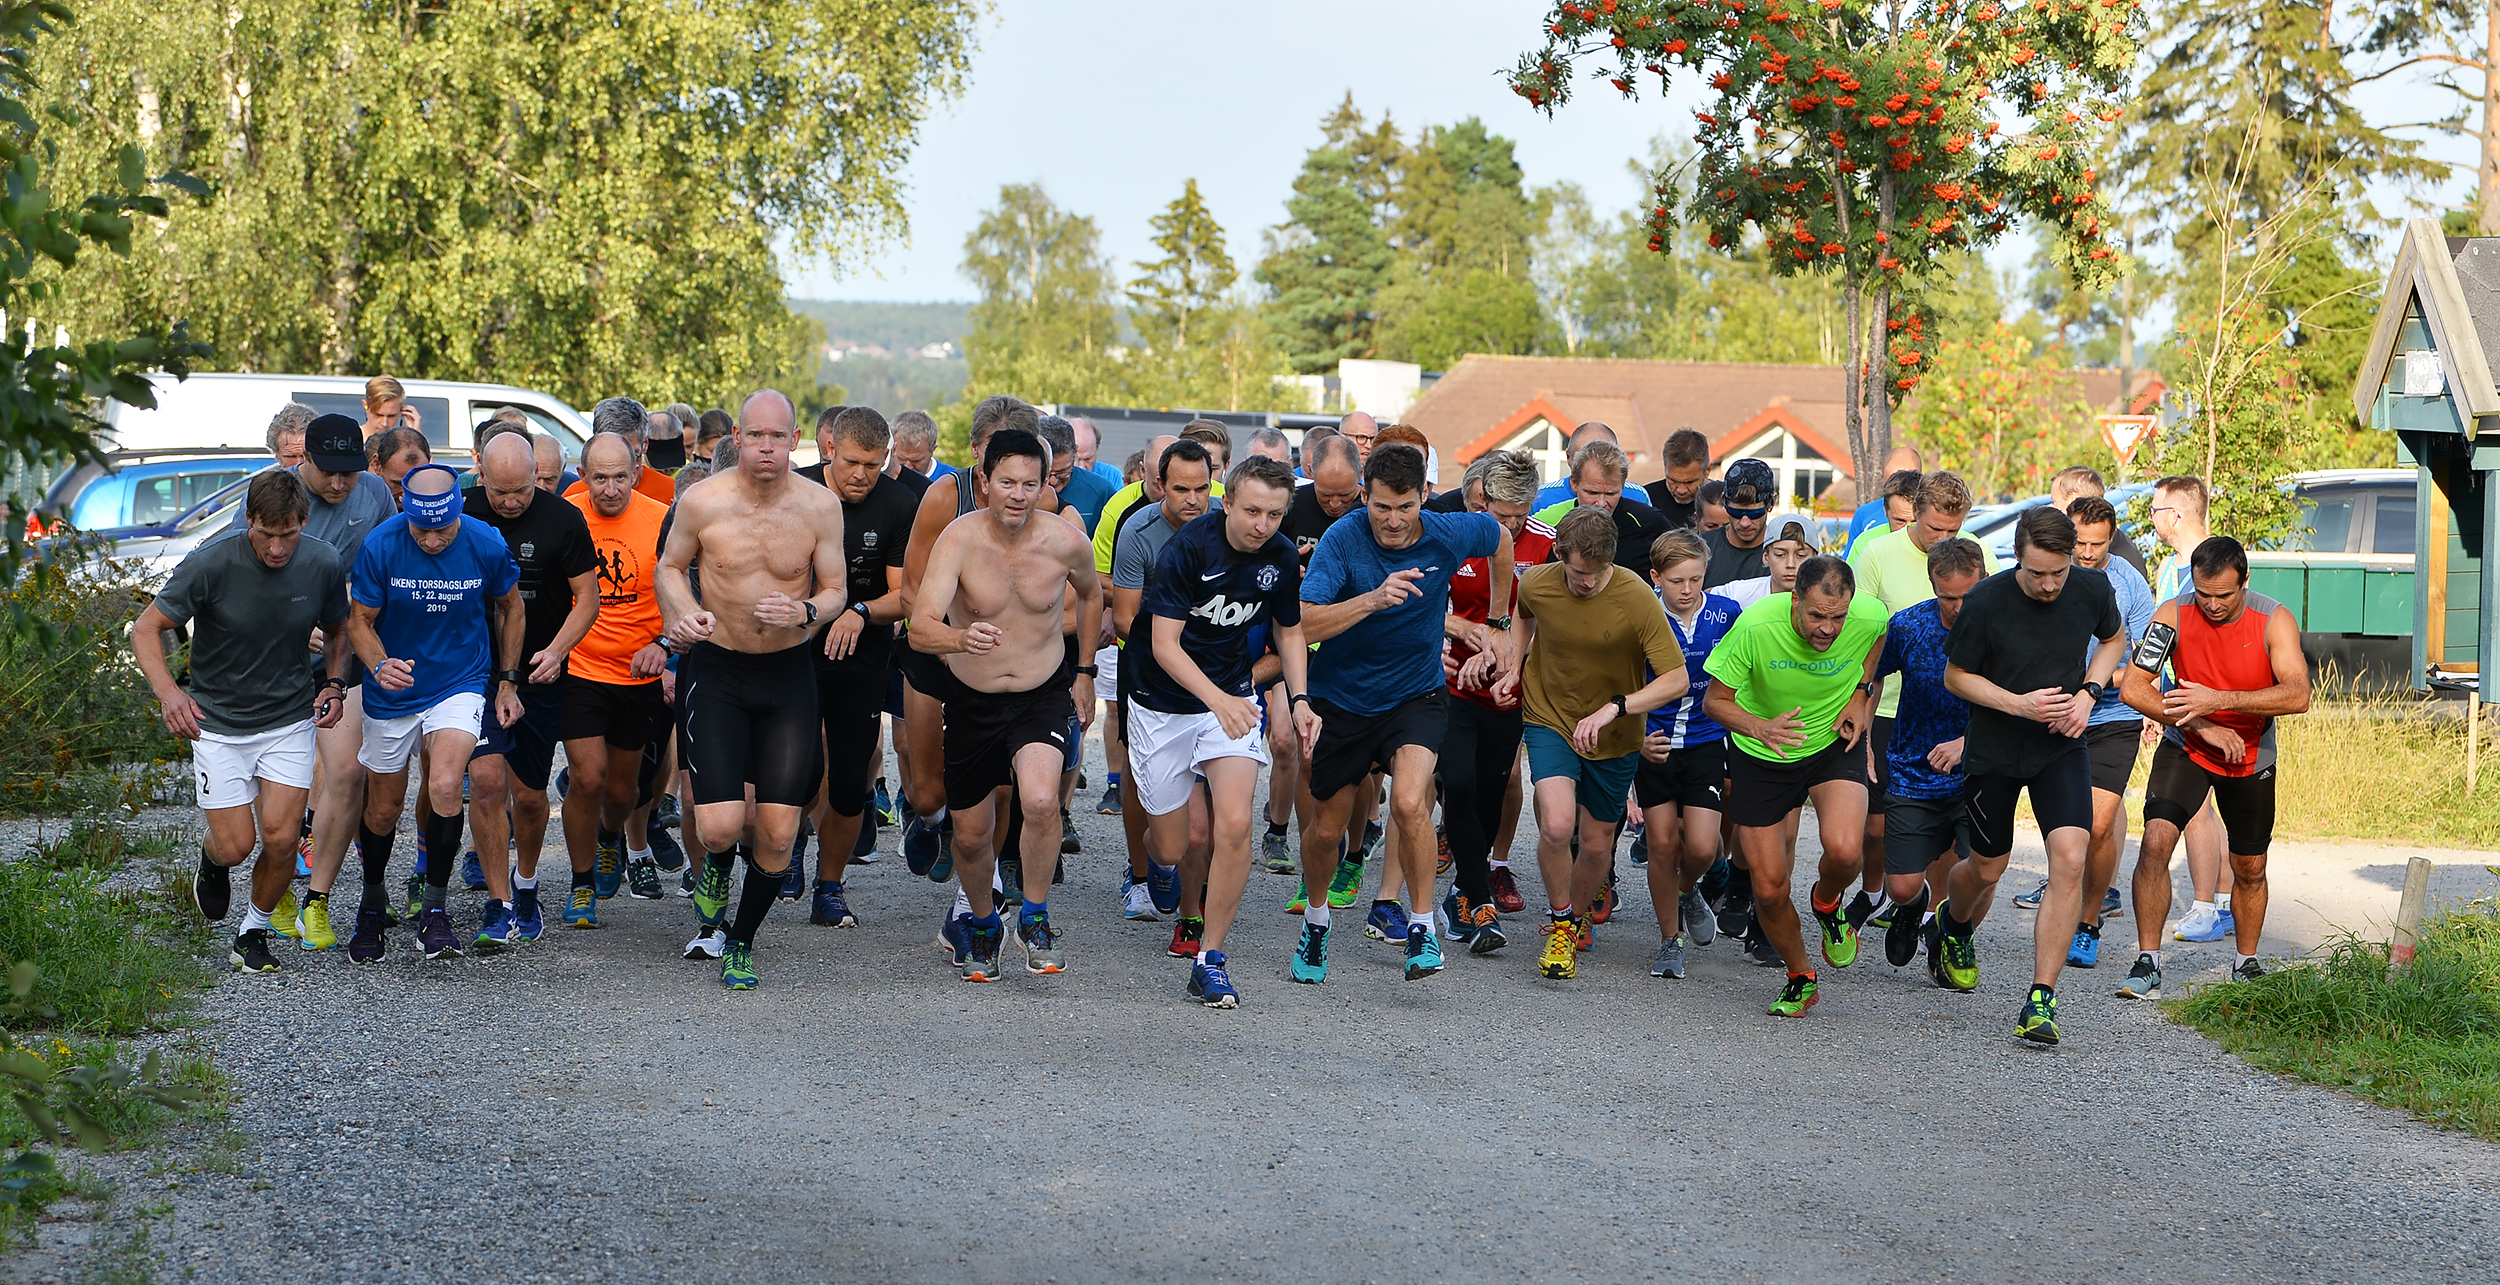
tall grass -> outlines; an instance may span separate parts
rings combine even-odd
[[[211,933],[166,888],[180,885],[170,833],[111,833],[112,827],[74,826],[67,837],[0,864],[0,967],[28,961],[39,971],[36,985],[17,1013],[0,1015],[0,1026],[113,1038],[166,1029],[186,1014],[210,975],[201,959]],[[134,860],[156,866],[147,879],[107,885],[118,866]]]
[[[2488,899],[2432,919],[2422,934],[2413,965],[2390,979],[2388,946],[2348,936],[2334,945],[2324,962],[2284,968],[2254,981],[2205,987],[2170,1006],[2174,1014],[2258,1067],[2337,1087],[2440,1125],[2500,1141],[2500,909]]]
[[[2319,700],[2308,714],[2276,720],[2280,768],[2276,796],[2278,833],[2297,836],[2365,838],[2430,846],[2473,848],[2500,848],[2500,751],[2488,720],[2483,730],[2481,788],[2469,798],[2464,788],[2465,724],[2449,712],[2408,694],[2387,694]],[[2320,675],[2320,690],[2332,690],[2329,675]]]

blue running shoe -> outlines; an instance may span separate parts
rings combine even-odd
[[[600,900],[614,898],[622,884],[625,857],[622,834],[602,831],[597,834],[594,870],[594,892]]]
[[[472,891],[486,891],[489,887],[479,855],[474,849],[470,849],[464,855],[460,871],[463,884],[466,889]]]
[[[2072,941],[2067,958],[2067,964],[2072,967],[2088,969],[2097,967],[2100,944],[2100,930],[2098,926],[2079,924]]]
[[[1365,934],[1375,940],[1402,945],[1409,939],[1410,920],[1406,910],[1396,902],[1376,900],[1371,907],[1365,926]]]
[[[886,783],[881,776],[876,780],[872,793],[872,824],[869,829],[896,825],[898,820],[894,803],[889,794]]]
[[[951,949],[953,965],[960,970],[965,966],[970,956],[971,946],[970,930],[974,918],[967,913],[951,914],[941,931],[941,944]]]
[[[1406,951],[1405,978],[1410,981],[1430,976],[1442,970],[1444,963],[1443,953],[1435,935],[1428,925],[1421,923],[1412,923],[1405,945]]]
[[[472,944],[478,954],[485,955],[499,953],[513,945],[516,940],[510,912],[505,903],[499,900],[489,900],[483,911],[479,930]]]
[[[844,898],[844,886],[838,881],[820,881],[816,885],[811,912],[810,923],[818,926],[847,927],[856,926],[857,921]]]
[[[579,929],[597,929],[602,926],[597,918],[595,889],[591,887],[576,886],[571,888],[567,906],[563,914],[564,921],[568,927]]]
[[[686,855],[675,834],[655,824],[649,828],[649,839],[655,863],[661,871],[672,873],[682,870],[686,862]]]
[[[1450,926],[1450,938],[1463,943],[1472,941],[1478,930],[1466,912],[1454,885],[1445,895],[1440,905],[1443,920]]]
[[[553,783],[553,793],[556,800],[561,803],[569,793],[569,767],[559,769]]]
[[[1208,1008],[1231,1009],[1238,1006],[1239,995],[1229,980],[1226,957],[1221,951],[1208,951],[1203,959],[1193,964],[1188,993]]]
[[[1291,963],[1291,975],[1294,982],[1306,984],[1318,984],[1324,982],[1327,969],[1327,927],[1313,925],[1305,922]]]
[[[902,850],[908,870],[915,876],[927,878],[942,854],[943,837],[939,829],[928,825],[918,812],[907,814],[903,828]]]
[[[954,859],[952,850],[953,820],[951,813],[938,827],[939,845],[938,856],[928,871],[928,878],[933,882],[944,883],[952,880]]]
[[[730,941],[725,950],[721,975],[724,986],[732,990],[750,990],[756,987],[759,978],[754,970],[751,944]]]
[[[803,862],[800,852],[794,851],[784,873],[779,898],[786,901],[796,901],[807,895],[807,879],[806,870],[809,863]]]
[[[537,940],[544,932],[544,922],[536,888],[522,889],[515,888],[512,911],[513,939],[515,944],[525,944]]]
[[[1175,914],[1180,898],[1180,884],[1178,867],[1154,863],[1149,858],[1147,882],[1151,902],[1157,911],[1166,915]]]

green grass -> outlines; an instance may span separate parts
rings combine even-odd
[[[172,833],[78,824],[60,838],[13,861],[0,861],[0,961],[34,963],[39,981],[20,1012],[0,1018],[8,1028],[112,1038],[168,1029],[184,1017],[211,976],[203,960],[212,933],[176,898],[181,859],[173,855],[177,840]],[[113,871],[135,861],[153,867],[138,885],[104,886]]]
[[[2408,694],[2319,700],[2309,713],[2276,721],[2279,765],[2277,835],[2329,838],[2360,838],[2384,842],[2471,849],[2500,848],[2500,749],[2487,722],[2480,748],[2481,770],[2476,793],[2464,791],[2465,731],[2461,718],[2439,716],[2430,705]]]
[[[2406,1111],[2428,1122],[2500,1141],[2500,908],[2488,899],[2440,916],[2426,926],[2412,966],[2390,979],[2388,946],[2347,936],[2321,962],[2290,966],[2255,981],[2207,987],[2167,1006],[2174,1015],[2261,1068],[2340,1088],[2376,1103]]]

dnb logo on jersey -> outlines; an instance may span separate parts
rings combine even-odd
[[[1240,625],[1252,619],[1264,605],[1263,601],[1233,602],[1218,594],[1190,612],[1191,617],[1204,619],[1213,627],[1228,628]],[[1263,574],[1270,575],[1274,573],[1274,567],[1261,568]]]

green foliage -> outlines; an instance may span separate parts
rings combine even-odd
[[[1223,233],[1191,177],[1180,197],[1149,221],[1155,234],[1150,241],[1165,254],[1160,260],[1135,264],[1140,275],[1126,288],[1132,306],[1130,321],[1150,347],[1176,352],[1188,349],[1194,341],[1205,341],[1239,275],[1225,247]]]
[[[159,719],[152,693],[121,638],[144,604],[145,574],[138,565],[97,556],[103,546],[89,537],[53,540],[0,589],[0,601],[23,628],[0,631],[0,723],[10,734],[0,738],[0,812],[46,811],[71,800],[98,803],[91,787],[99,776],[123,784],[122,806],[137,806],[152,792],[150,775],[128,771],[128,764],[171,761],[186,755]]]
[[[2324,962],[2281,969],[2255,981],[2205,987],[2168,1006],[2175,1015],[2261,1068],[2336,1087],[2437,1125],[2500,1140],[2500,916],[2488,898],[2432,919],[2424,927],[2412,965],[2390,977],[2388,946],[2348,936],[2334,944]]]
[[[1396,259],[1387,226],[1396,209],[1392,201],[1407,150],[1386,113],[1376,127],[1366,123],[1349,94],[1323,125],[1323,143],[1308,154],[1286,202],[1287,222],[1268,233],[1262,259],[1252,275],[1270,294],[1262,313],[1294,371],[1311,374],[1333,372],[1341,359],[1372,357],[1376,350],[1377,294],[1386,286]]]
[[[103,139],[130,140],[157,162],[195,172],[208,188],[134,243],[129,261],[78,282],[46,313],[78,333],[110,330],[124,316],[186,315],[228,368],[493,379],[543,387],[581,406],[623,389],[652,401],[723,402],[760,382],[813,371],[813,333],[783,305],[777,237],[798,254],[840,258],[903,228],[898,172],[932,99],[961,87],[979,8],[972,0],[754,0],[709,6],[638,0],[594,6],[190,0],[90,0],[80,44],[46,53],[39,66],[54,101],[83,111],[88,154],[64,168],[69,183],[99,185]]]
[[[1911,439],[1932,449],[1937,466],[1960,473],[1976,495],[2034,494],[2047,489],[2048,478],[2060,468],[2082,462],[2107,469],[2112,463],[2093,426],[2092,409],[2082,401],[2061,349],[2038,350],[2012,326],[1999,320],[1971,337],[1945,341],[1916,398],[1904,410],[1904,428]]]
[[[1890,410],[1914,385],[1937,340],[1924,288],[1955,251],[1979,250],[2025,215],[2056,230],[2055,261],[2081,283],[2108,282],[2124,262],[2101,238],[2110,216],[2090,157],[2106,123],[2116,119],[2141,25],[2137,1],[2051,0],[1966,5],[1945,0],[1783,0],[1722,7],[1679,0],[1561,0],[1547,17],[1543,47],[1522,56],[1510,78],[1514,91],[1545,112],[1570,99],[1576,58],[1612,64],[1595,74],[1629,97],[1646,74],[1663,94],[1679,73],[1704,80],[1718,97],[1698,113],[1700,154],[1689,190],[1671,172],[1656,175],[1648,247],[1664,251],[1680,221],[1704,224],[1712,247],[1743,252],[1766,236],[1774,271],[1838,279],[1846,308],[1847,419],[1858,474],[1868,475],[1891,442]]]
[[[0,959],[26,962],[36,978],[0,1019],[0,1026],[116,1038],[168,1029],[184,1017],[209,977],[199,958],[212,933],[169,887],[188,877],[187,862],[151,861],[146,868],[167,886],[137,886],[126,880],[107,884],[116,871],[97,869],[55,851],[57,843],[0,863]]]
[[[1466,353],[1521,354],[1540,350],[1551,324],[1534,285],[1522,276],[1507,276],[1488,268],[1477,267],[1397,280],[1380,293],[1380,351],[1386,358],[1416,362],[1428,370],[1446,370]]]

